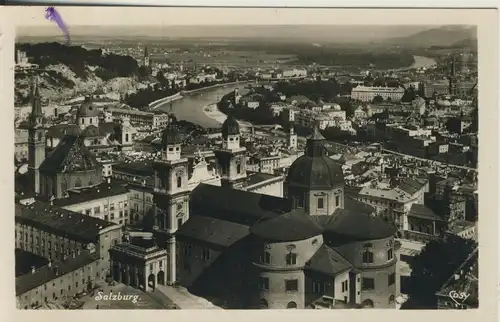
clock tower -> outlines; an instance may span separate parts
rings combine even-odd
[[[180,226],[189,219],[189,202],[188,173],[188,159],[181,157],[181,138],[178,130],[173,124],[169,124],[162,134],[162,149],[160,158],[153,163],[154,177],[154,228],[156,235],[158,241],[166,247],[168,254],[167,281],[170,285],[176,281],[176,270],[177,262],[175,233]]]

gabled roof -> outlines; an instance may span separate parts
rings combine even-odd
[[[182,225],[176,233],[176,236],[185,237],[224,247],[230,247],[231,245],[249,235],[249,231],[248,226],[227,221],[203,216],[191,216],[187,222]]]
[[[61,236],[65,236],[68,238],[85,242],[98,242],[98,237],[101,230],[112,226],[116,224],[98,218],[85,215],[75,212],[52,206],[46,203],[37,201],[29,206],[19,204],[15,204],[15,221],[20,223],[39,228],[44,231],[49,231]]]
[[[267,241],[295,241],[308,239],[322,234],[323,230],[321,226],[316,222],[306,213],[299,208],[288,213],[283,214],[271,219],[261,222],[250,228],[251,233]]]
[[[72,124],[58,124],[49,128],[46,134],[46,137],[51,138],[60,138],[60,139],[67,135],[77,135],[80,131],[78,125]]]
[[[432,220],[445,221],[442,217],[438,215],[432,210],[426,206],[421,204],[412,204],[412,205],[408,214],[409,217],[413,217]]]
[[[191,213],[194,215],[202,215],[247,225],[252,225],[261,220],[273,218],[290,210],[289,203],[283,198],[234,189],[226,187],[222,187],[201,183],[192,192],[190,198]]]
[[[52,152],[42,163],[40,167],[40,171],[49,172],[63,172],[80,171],[95,170],[100,166],[98,162],[84,144],[83,138],[82,136],[66,135]]]
[[[336,275],[342,272],[352,268],[352,264],[345,259],[338,253],[327,245],[323,244],[316,252],[309,261],[306,267],[306,269],[313,271],[330,275]]]

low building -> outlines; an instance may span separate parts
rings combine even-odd
[[[93,245],[89,249],[81,252],[78,250],[71,256],[64,260],[53,263],[49,261],[47,265],[27,273],[16,278],[16,296],[18,309],[32,309],[44,306],[56,301],[64,297],[71,297],[92,290],[97,281],[102,281],[102,276],[99,265],[99,254]]]
[[[117,108],[108,108],[107,111],[111,112],[113,119],[120,119],[125,116],[129,118],[131,123],[136,126],[149,126],[154,128],[158,128],[165,127],[168,123],[168,116],[166,113],[156,112],[149,112],[131,109]]]
[[[396,101],[400,101],[403,96],[405,91],[403,88],[387,87],[377,87],[359,86],[355,86],[351,91],[351,99],[366,102],[372,102],[375,97],[380,96],[385,100]]]
[[[167,250],[158,247],[153,239],[134,237],[125,242],[115,245],[110,249],[111,267],[113,279],[124,284],[146,291],[154,291],[157,285],[166,285],[166,278],[168,273],[167,268]]]
[[[109,271],[109,255],[108,251],[112,245],[121,241],[122,233],[121,226],[110,222],[53,206],[49,204],[38,201],[28,206],[15,204],[15,247],[49,259],[54,263],[65,260],[73,254],[88,249],[90,245],[95,245],[97,254],[99,254],[98,264],[96,270],[101,276],[105,276]]]

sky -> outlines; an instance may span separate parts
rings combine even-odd
[[[124,34],[132,36],[201,37],[208,35],[212,37],[253,37],[261,35],[288,38],[306,38],[310,35],[316,39],[365,41],[408,36],[433,27],[424,22],[434,22],[440,25],[449,24],[459,24],[467,21],[458,10],[421,10],[387,9],[383,10],[365,9],[304,9],[260,8],[167,8],[113,7],[55,7],[72,34],[84,36],[90,34],[110,36]],[[45,19],[45,7],[7,7],[13,12],[7,15],[16,29],[17,36],[50,36],[59,35],[60,31],[55,23]],[[266,29],[267,25],[281,26]],[[429,19],[422,19],[425,15]]]

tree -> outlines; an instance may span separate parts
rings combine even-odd
[[[382,96],[378,95],[376,96],[375,96],[372,102],[375,104],[382,103],[384,100]]]
[[[417,94],[414,86],[412,85],[410,85],[405,91],[401,99],[402,102],[411,102],[416,99]]]
[[[411,274],[409,283],[410,291],[410,297],[412,297],[420,303],[424,303],[432,305],[436,303],[435,294],[474,250],[477,245],[475,241],[468,239],[464,239],[455,235],[451,235],[439,240],[435,240],[428,243],[419,254],[414,257],[410,264]]]

